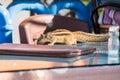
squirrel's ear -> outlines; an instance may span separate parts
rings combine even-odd
[[[45,37],[45,35],[43,34],[41,34],[41,37]]]

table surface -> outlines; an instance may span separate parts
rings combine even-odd
[[[96,48],[96,51],[93,53],[92,53],[85,55],[79,56],[68,58],[57,58],[43,57],[27,56],[8,55],[1,55],[0,58],[0,71],[8,71],[25,70],[42,69],[55,68],[74,67],[81,67],[98,66],[111,65],[115,64],[119,65],[120,63],[120,59],[118,54],[118,56],[114,56],[114,53],[113,56],[109,56],[108,51],[108,43],[106,42],[99,42],[101,43],[95,42],[97,43],[79,43],[78,46],[83,46],[92,47]],[[119,55],[120,53],[120,52],[118,53]],[[31,65],[32,63],[32,67]]]

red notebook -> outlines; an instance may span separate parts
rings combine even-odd
[[[86,47],[78,46],[74,46],[58,45],[52,45],[54,46],[48,45],[40,45],[24,44],[0,44],[0,55],[10,55],[25,56],[35,56],[40,57],[38,56],[43,57],[73,57],[82,55],[94,53],[92,52],[96,51],[96,48]]]

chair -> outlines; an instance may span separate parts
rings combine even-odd
[[[15,16],[21,11],[24,10],[29,11],[27,10],[31,11],[30,10],[36,13],[37,14],[48,14],[49,13],[49,9],[39,0],[16,0],[14,1],[8,5],[7,9],[8,9],[10,15],[12,20],[14,20]]]
[[[12,28],[10,16],[6,8],[1,5],[0,6],[0,21],[1,19],[0,24],[0,44],[5,43],[12,43]]]
[[[32,16],[26,19],[22,22],[21,23],[19,26],[20,38],[20,42],[22,43],[31,44],[35,44],[34,40],[38,39],[40,36],[40,34],[44,33],[45,31],[45,33],[49,31],[55,30],[56,29],[60,29],[62,28],[67,29],[73,31],[79,30],[82,31],[86,32],[90,32],[89,26],[87,22],[73,18],[69,17],[55,15],[49,14],[40,14],[42,15],[38,15]],[[51,21],[53,25],[53,27],[49,27],[46,25],[50,23]]]
[[[102,29],[107,29],[113,24],[99,24],[98,21],[99,18],[97,17],[95,17],[97,11],[98,14],[98,10],[101,8],[104,8],[108,6],[110,7],[114,7],[120,9],[120,5],[116,3],[104,3],[100,5],[94,9],[91,15],[92,22],[94,31],[96,34],[102,33],[101,32]]]
[[[58,14],[60,10],[64,9],[68,9],[72,10],[75,14],[77,19],[78,19],[86,21],[90,24],[91,24],[90,17],[90,10],[92,10],[92,4],[87,5],[89,6],[83,4],[81,0],[61,0],[54,2],[48,6],[49,9],[51,14]],[[92,27],[90,26],[91,31],[92,29]]]

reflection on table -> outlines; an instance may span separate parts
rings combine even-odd
[[[85,66],[83,67],[94,66],[100,66],[108,64],[119,64],[120,61],[119,56],[109,56],[108,51],[108,43],[106,42],[98,42],[100,43],[96,42],[94,43],[90,42],[92,43],[80,43],[76,46],[89,47],[97,48],[95,49],[97,50],[93,53],[91,53],[84,55],[74,57],[66,58],[49,57],[42,57],[30,56],[26,56],[10,55],[1,55],[0,58],[0,71],[4,71],[21,70],[28,70],[39,69],[52,68],[73,67],[81,67]],[[31,65],[32,63],[32,67]],[[5,66],[7,67],[4,67]]]
[[[103,42],[101,43],[81,43],[77,45],[80,46],[86,46],[95,47],[96,49],[97,50],[93,53],[92,53],[85,55],[68,58],[59,58],[41,57],[25,56],[1,55],[0,58],[0,69],[1,73],[0,74],[0,78],[3,80],[49,80],[70,80],[81,80],[79,79],[86,80],[94,80],[92,79],[98,80],[102,80],[100,79],[107,80],[119,80],[120,78],[119,73],[120,75],[120,68],[119,64],[120,60],[118,56],[114,58],[108,56],[107,43],[108,42]],[[117,64],[116,62],[111,62],[111,59],[115,59],[117,60]]]

